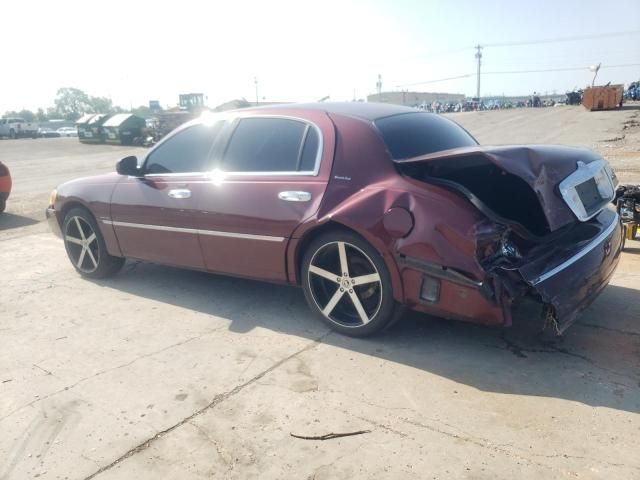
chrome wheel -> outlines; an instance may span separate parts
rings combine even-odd
[[[367,324],[373,320],[379,312],[383,299],[383,291],[381,277],[372,260],[359,248],[347,242],[341,241],[335,241],[323,245],[314,253],[309,264],[307,281],[312,298],[318,308],[327,319],[343,327],[360,327]]]
[[[90,224],[86,220],[79,216],[73,216],[66,224],[65,234],[64,238],[69,256],[77,269],[84,273],[92,273],[96,271],[98,267],[100,259],[100,249],[96,234]]]

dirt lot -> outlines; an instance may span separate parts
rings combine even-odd
[[[93,282],[81,279],[69,265],[61,242],[48,233],[42,219],[49,191],[63,180],[112,170],[117,159],[143,150],[78,144],[76,139],[0,141],[0,157],[13,171],[15,186],[6,215],[0,216],[0,262],[3,274],[0,310],[0,480],[47,479],[202,479],[206,478],[315,479],[391,478],[440,479],[640,478],[640,243],[626,254],[610,286],[567,333],[563,343],[553,346],[505,339],[500,331],[410,314],[394,330],[374,339],[354,340],[330,333],[310,314],[298,289],[132,262],[114,279]],[[484,143],[538,142],[579,144],[594,147],[610,160],[624,181],[640,181],[640,111],[632,108],[614,112],[587,113],[579,108],[556,108],[459,114],[452,116]],[[296,439],[289,434],[308,436],[363,430],[368,433],[323,441]]]

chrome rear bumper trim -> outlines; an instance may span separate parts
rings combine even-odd
[[[605,240],[608,236],[612,234],[616,227],[620,222],[618,214],[616,214],[611,224],[602,232],[581,250],[577,254],[550,270],[544,273],[530,282],[528,283],[533,286],[534,286],[546,280],[572,265],[574,263],[579,260],[590,252]]]

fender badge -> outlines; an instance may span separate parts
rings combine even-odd
[[[334,179],[339,180],[351,181],[351,177],[343,176],[336,176],[338,175],[334,176]]]

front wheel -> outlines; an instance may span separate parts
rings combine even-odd
[[[102,278],[113,275],[123,266],[125,259],[120,257],[115,257],[108,254],[103,237],[92,215],[83,208],[72,208],[65,217],[63,225],[64,243],[67,254],[76,271],[83,276],[90,278]]]
[[[301,279],[307,301],[311,308],[333,329],[347,335],[357,337],[367,336],[378,332],[394,323],[401,311],[393,298],[391,277],[385,263],[378,251],[362,238],[349,232],[335,232],[322,235],[311,242],[304,255],[301,271]]]

